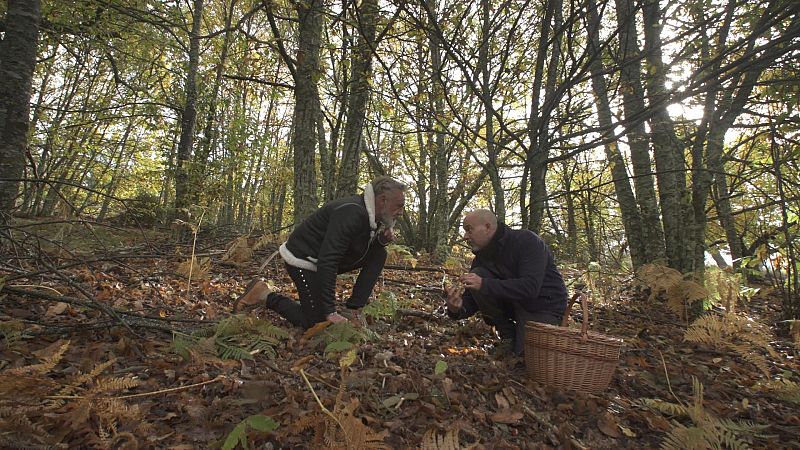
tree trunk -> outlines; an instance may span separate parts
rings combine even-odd
[[[658,183],[662,222],[664,231],[666,256],[669,267],[680,270],[685,266],[687,220],[691,220],[692,216],[687,214],[688,209],[685,167],[684,147],[676,135],[674,124],[667,111],[669,99],[665,86],[667,72],[662,57],[662,41],[661,37],[662,21],[659,0],[644,0],[643,5],[643,17],[646,61],[649,68],[646,80],[646,86],[651,114],[649,121]]]
[[[358,31],[357,42],[353,51],[347,109],[347,115],[344,133],[344,147],[337,182],[337,196],[342,197],[356,193],[359,177],[359,166],[362,149],[361,144],[367,107],[370,97],[370,82],[372,75],[372,55],[376,45],[376,24],[378,17],[378,0],[363,0],[357,8],[357,22]]]
[[[200,30],[204,4],[204,0],[194,0],[193,4],[192,27],[189,37],[189,57],[185,87],[185,99],[181,117],[181,132],[177,152],[175,182],[175,203],[176,213],[180,216],[179,209],[190,207],[191,199],[189,176],[192,168],[188,167],[191,160],[197,111],[196,109],[197,95],[196,79],[199,63]]]
[[[222,47],[218,61],[215,68],[215,76],[208,102],[208,108],[202,138],[198,144],[197,149],[190,172],[190,185],[192,202],[196,204],[200,202],[200,196],[204,189],[207,167],[212,148],[216,141],[217,104],[222,82],[222,78],[232,37],[231,23],[234,10],[237,0],[231,0],[226,13]]]
[[[649,151],[648,137],[645,130],[643,117],[645,113],[644,92],[641,81],[640,51],[637,43],[636,14],[632,0],[616,0],[619,37],[620,89],[622,93],[625,123],[633,168],[635,192],[641,215],[644,237],[645,261],[657,261],[665,259],[665,249],[663,232],[659,215]]]
[[[607,142],[604,146],[605,154],[610,166],[613,179],[615,192],[621,213],[624,230],[628,240],[633,267],[637,268],[646,263],[645,240],[640,213],[630,184],[625,162],[615,140],[607,139],[614,134],[614,126],[605,81],[603,77],[605,70],[602,64],[599,33],[601,24],[595,0],[587,0],[588,28],[589,66],[596,103],[600,128]]]
[[[448,197],[448,157],[445,145],[445,135],[440,123],[445,118],[444,101],[445,94],[442,75],[443,65],[441,54],[441,41],[438,33],[431,31],[429,35],[432,79],[431,86],[431,111],[433,115],[431,122],[433,127],[431,162],[431,203],[432,227],[430,235],[432,246],[433,259],[437,262],[444,262],[449,254]],[[431,15],[431,20],[437,21],[438,0],[425,0],[427,8]]]
[[[499,169],[497,148],[495,144],[493,94],[489,56],[489,50],[491,38],[490,34],[492,18],[490,0],[481,0],[481,19],[482,23],[481,34],[481,43],[478,55],[477,71],[481,74],[480,92],[484,106],[485,120],[485,132],[487,156],[488,158],[486,168],[492,186],[494,197],[494,211],[500,221],[504,222],[506,217],[505,206],[505,194],[500,175]]]
[[[555,0],[548,0],[545,5],[545,12],[541,25],[531,98],[531,111],[528,123],[529,150],[527,155],[525,171],[529,180],[529,208],[527,228],[539,233],[544,216],[544,206],[547,194],[545,180],[547,169],[546,164],[549,152],[548,144],[546,138],[548,117],[545,117],[544,108],[540,107],[541,101],[540,97],[544,76],[544,67],[547,54],[551,26],[556,6],[559,2]],[[548,70],[556,70],[556,67],[549,67]]]
[[[25,157],[27,151],[32,77],[36,61],[38,37],[41,11],[39,0],[8,0],[5,22],[5,37],[0,43],[0,175],[0,211],[1,221],[5,221],[4,216],[14,209],[21,179],[24,175]]]
[[[323,6],[322,0],[311,0],[307,2],[296,2],[299,22],[298,48],[296,58],[297,63],[294,94],[295,100],[292,137],[294,154],[294,185],[293,189],[294,201],[294,223],[298,224],[318,208],[317,183],[315,160],[315,151],[318,140],[316,127],[318,98],[317,81],[319,74],[320,46]]]

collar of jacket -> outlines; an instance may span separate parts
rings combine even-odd
[[[370,236],[371,238],[375,236],[376,231],[378,227],[376,220],[375,209],[375,197],[373,189],[371,183],[367,183],[363,188],[364,192],[363,196],[364,198],[365,206],[368,213],[369,219],[369,223],[371,231]]]
[[[476,255],[489,260],[494,260],[500,249],[504,246],[507,234],[508,226],[501,222],[498,222],[497,229],[487,246],[473,253]]]

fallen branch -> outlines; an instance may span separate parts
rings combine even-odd
[[[90,327],[97,328],[109,327],[119,323],[127,328],[135,327],[155,329],[169,332],[190,330],[197,331],[193,326],[192,328],[169,325],[174,322],[190,324],[215,325],[216,321],[206,321],[194,319],[174,318],[151,316],[145,316],[107,307],[106,308],[114,313],[113,320],[106,323],[97,323],[89,325]],[[46,292],[24,289],[6,285],[0,291],[12,294],[27,297],[38,298],[44,300],[56,302],[61,302],[75,306],[93,309],[101,311],[105,313],[106,311],[97,304],[72,297],[53,294]]]
[[[441,267],[427,267],[419,266],[415,267],[409,266],[389,265],[385,265],[384,269],[392,270],[415,271],[436,272],[443,273],[447,272],[445,268]]]
[[[417,317],[436,322],[443,322],[444,318],[436,314],[424,311],[411,309],[398,309],[396,313],[402,316],[406,316]]]

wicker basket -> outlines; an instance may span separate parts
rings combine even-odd
[[[526,323],[525,332],[525,352],[524,356],[527,373],[532,380],[556,387],[575,390],[587,393],[599,393],[608,387],[618,362],[620,348],[623,340],[588,331],[588,309],[584,295],[575,295],[580,297],[583,311],[583,322],[581,330],[565,328],[572,300],[564,315],[562,326],[557,326],[533,322]]]

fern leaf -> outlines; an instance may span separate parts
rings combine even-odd
[[[674,417],[689,417],[689,410],[685,406],[657,399],[639,399],[638,404],[651,410]]]
[[[680,272],[671,268],[654,264],[645,264],[637,272],[637,278],[643,283],[651,289],[649,300],[653,300],[660,292],[666,292],[669,288],[678,283],[682,280],[682,276]]]
[[[440,435],[436,429],[430,429],[425,432],[421,445],[420,450],[458,450],[461,448],[458,436],[459,430],[457,429],[447,431],[444,435]]]
[[[796,404],[800,405],[800,384],[785,379],[783,380],[769,381],[766,385],[767,390],[776,398]]]
[[[90,392],[111,392],[125,390],[139,386],[140,382],[134,378],[126,377],[115,377],[99,380]]]
[[[232,345],[220,340],[219,339],[216,343],[219,356],[223,359],[228,359],[239,360],[248,359],[252,361],[253,357],[247,349]]]
[[[70,341],[66,341],[54,354],[47,358],[40,364],[26,366],[5,371],[6,374],[11,375],[42,375],[49,372],[60,362],[64,355],[70,344]]]

